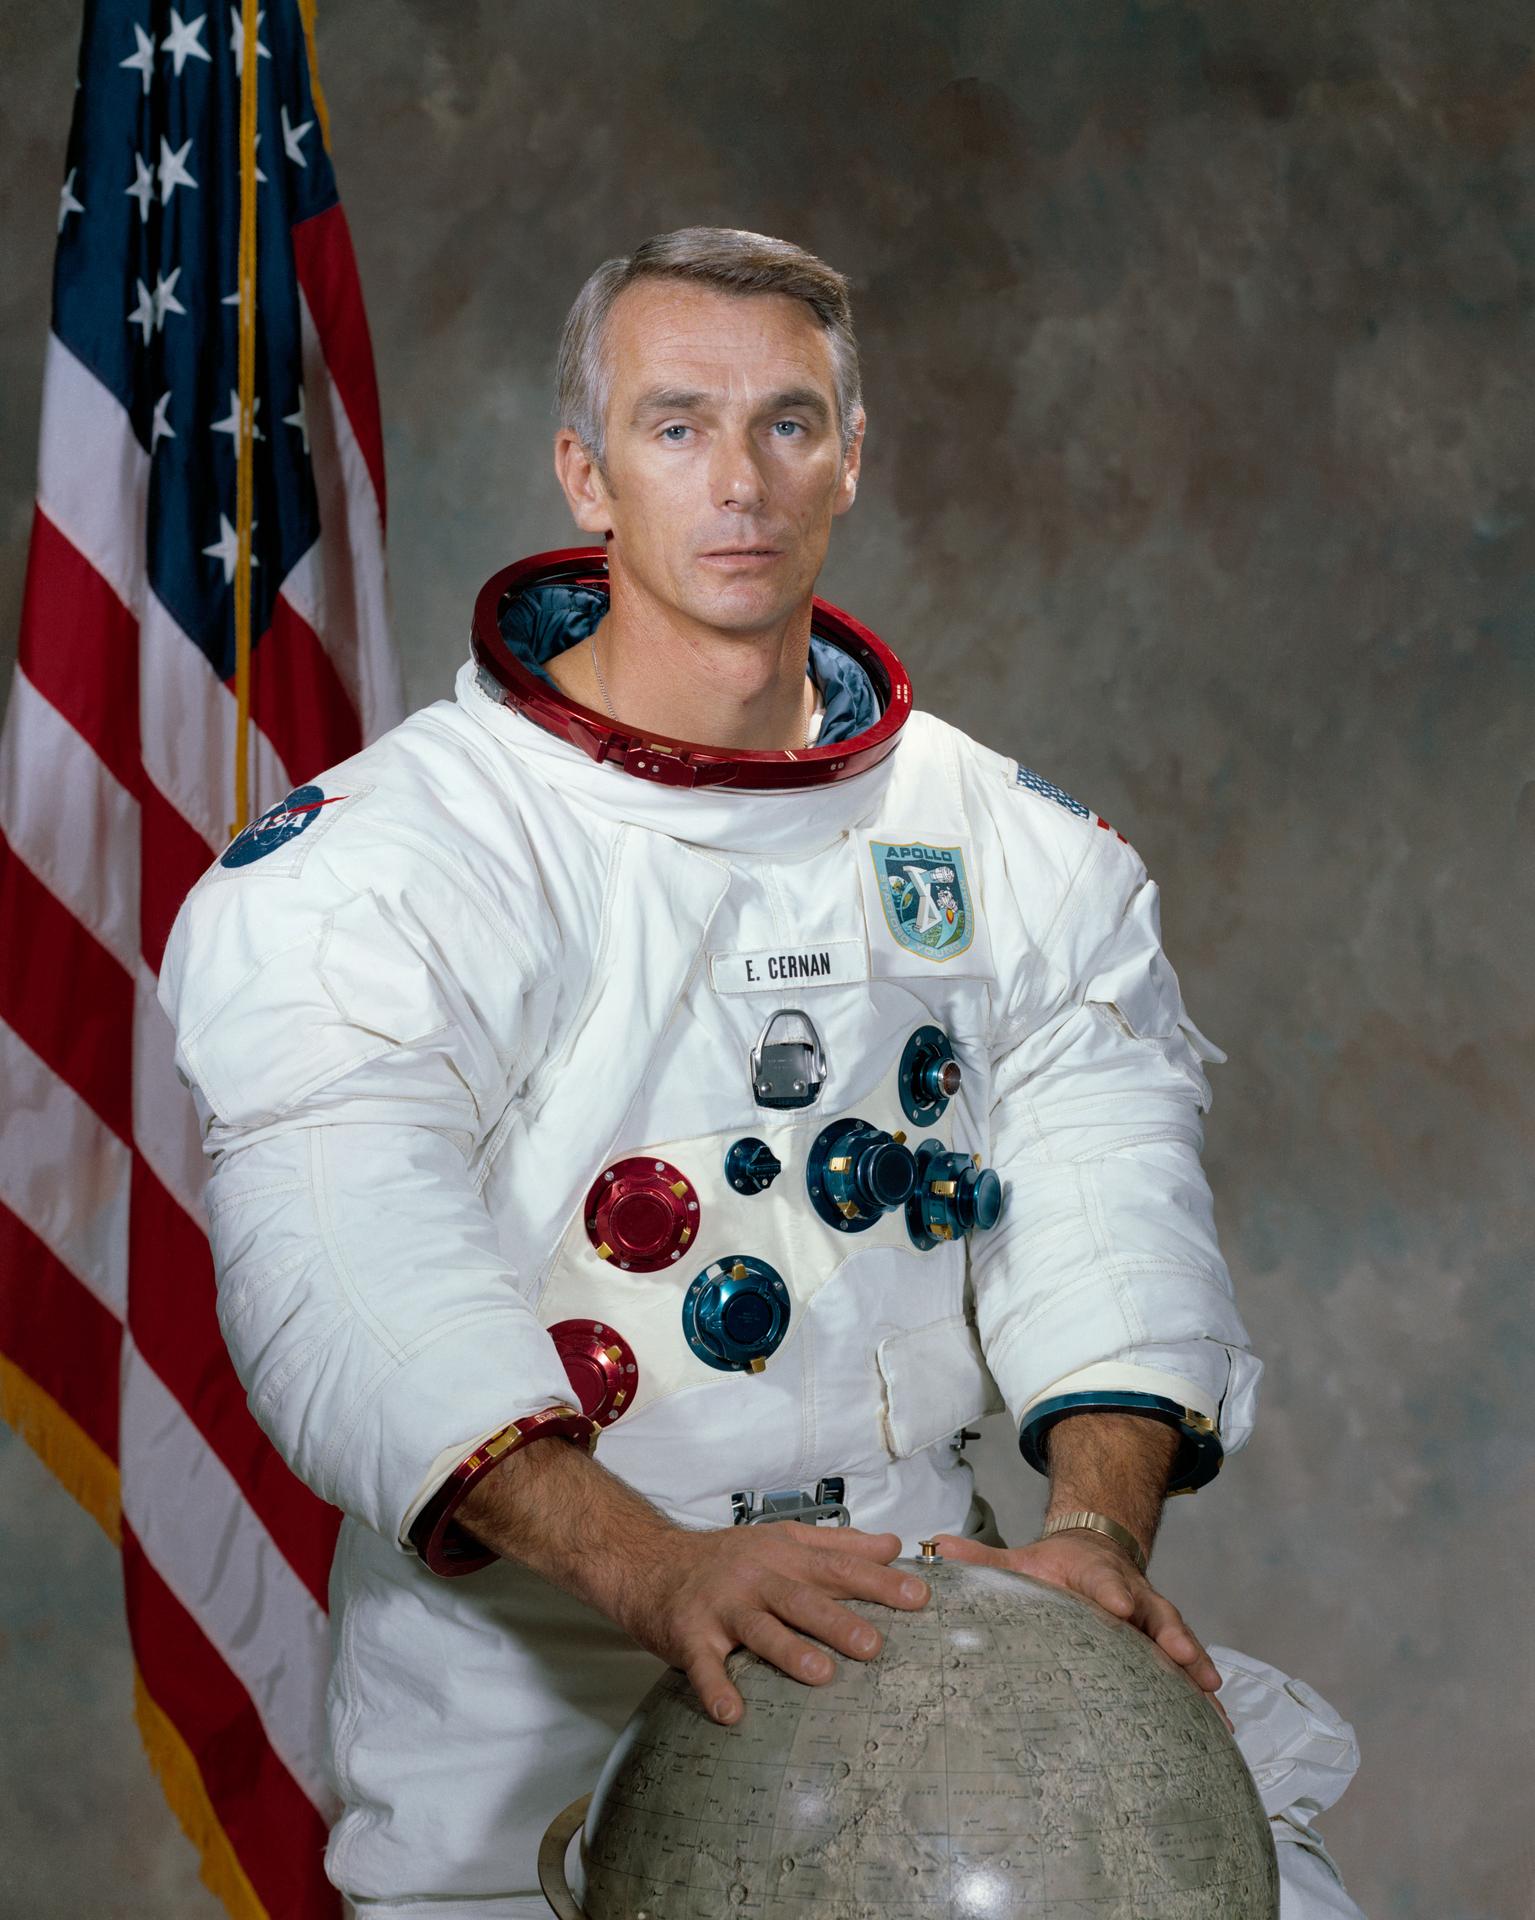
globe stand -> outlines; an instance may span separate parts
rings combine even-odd
[[[570,1843],[584,1821],[592,1797],[590,1792],[573,1802],[555,1817],[546,1830],[539,1848],[537,1867],[541,1890],[558,1920],[587,1920],[570,1889],[565,1869],[565,1863]]]

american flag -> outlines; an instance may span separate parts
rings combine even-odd
[[[140,1726],[172,1805],[202,1851],[205,1876],[233,1914],[301,1919],[340,1912],[320,1862],[331,1807],[320,1710],[329,1649],[325,1602],[336,1517],[294,1479],[255,1426],[221,1341],[203,1216],[201,1144],[154,988],[162,948],[180,900],[238,823],[236,681],[242,427],[250,438],[249,786],[257,812],[393,723],[402,705],[385,623],[383,447],[364,307],[330,159],[309,0],[270,0],[253,24],[237,5],[183,12],[159,0],[102,0],[88,6],[62,187],[37,489],[16,677],[0,751],[0,1072],[0,1407],[121,1546]],[[242,161],[254,216],[253,411],[240,404]],[[240,139],[245,66],[254,70],[256,147]]]

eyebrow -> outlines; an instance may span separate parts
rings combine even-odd
[[[695,410],[709,403],[715,396],[703,391],[661,387],[647,390],[637,398],[631,417],[633,423],[655,413]],[[830,411],[822,395],[814,389],[802,387],[782,390],[767,397],[762,410],[773,413],[795,408],[809,412],[823,423],[830,419]]]

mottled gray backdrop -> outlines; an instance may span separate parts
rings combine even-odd
[[[852,276],[871,419],[859,505],[838,527],[823,590],[897,645],[926,703],[1084,797],[1130,836],[1163,886],[1166,934],[1195,1017],[1232,1055],[1218,1072],[1207,1159],[1240,1300],[1267,1369],[1257,1438],[1201,1498],[1171,1503],[1155,1570],[1204,1636],[1256,1652],[1316,1685],[1359,1729],[1363,1770],[1323,1828],[1371,1920],[1532,1920],[1534,1369],[1530,1315],[1535,642],[1535,80],[1532,0],[1452,0],[784,3],[323,0],[320,43],[342,182],[372,315],[386,424],[396,625],[413,705],[447,690],[478,584],[499,563],[572,537],[550,473],[548,395],[559,320],[587,270],[651,232],[698,221],[748,226],[801,240]],[[14,1440],[6,1440],[0,1592],[6,1713],[0,1820],[25,1915],[187,1915],[211,1911],[135,1746],[112,1552]],[[0,5],[5,274],[0,275],[0,628],[13,637],[22,581],[56,195],[71,95],[74,9]],[[1040,1487],[990,1434],[985,1478],[1021,1532],[1037,1514]]]

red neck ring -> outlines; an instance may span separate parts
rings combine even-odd
[[[580,749],[595,762],[613,762],[637,777],[677,787],[725,787],[741,790],[788,790],[826,785],[854,777],[882,761],[894,748],[912,705],[911,684],[896,655],[851,615],[819,599],[813,600],[813,631],[847,651],[869,674],[883,709],[878,721],[849,740],[822,747],[762,751],[724,748],[635,730],[579,704],[527,669],[506,644],[500,630],[500,615],[508,600],[529,587],[554,584],[607,590],[606,556],[604,548],[577,548],[539,553],[495,573],[476,598],[471,635],[474,658],[496,683],[504,705]]]

